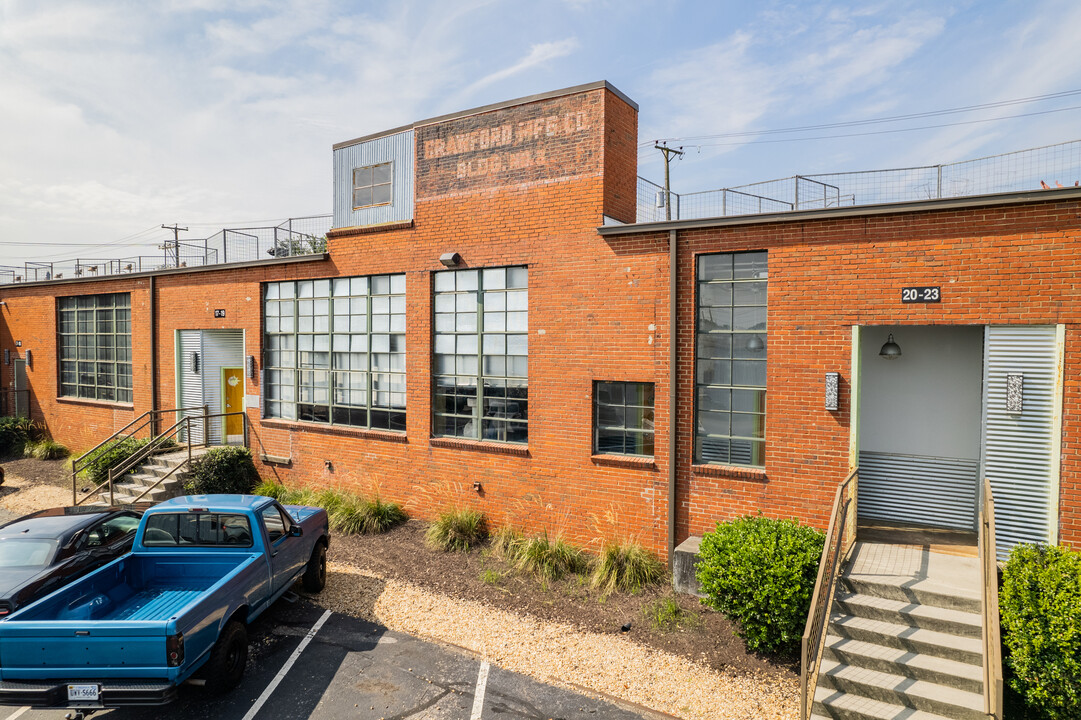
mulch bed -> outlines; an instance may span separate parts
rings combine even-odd
[[[430,548],[424,541],[425,523],[412,520],[380,536],[333,536],[328,560],[351,565],[388,578],[398,579],[445,595],[479,601],[506,611],[570,625],[587,632],[621,634],[623,625],[630,623],[629,636],[644,645],[683,656],[719,670],[740,673],[798,673],[798,666],[789,660],[750,654],[728,620],[702,605],[697,598],[673,593],[668,587],[654,587],[634,594],[612,593],[606,597],[589,586],[589,580],[575,576],[548,583],[514,570],[483,548],[464,553],[444,552]],[[665,631],[653,629],[642,609],[663,598],[673,598],[684,612],[697,616],[695,626]]]
[[[17,476],[25,479],[33,483],[45,483],[59,486],[71,490],[71,471],[65,460],[49,461],[17,457],[0,457],[0,462],[7,476]]]

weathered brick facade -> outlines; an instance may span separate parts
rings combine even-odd
[[[599,227],[607,218],[633,224],[636,210],[637,110],[612,89],[602,85],[415,125],[415,206],[411,222],[334,230],[327,255],[205,270],[163,272],[150,276],[1,286],[0,348],[33,353],[31,412],[56,439],[80,451],[88,448],[150,408],[155,384],[160,409],[176,406],[177,330],[231,328],[245,330],[245,354],[262,359],[262,283],[279,280],[406,273],[407,422],[405,433],[260,418],[259,408],[249,408],[253,453],[290,462],[259,462],[260,472],[289,484],[354,488],[404,502],[415,516],[430,517],[449,504],[475,506],[497,525],[510,521],[529,530],[561,531],[582,544],[611,534],[634,535],[661,554],[666,551],[669,454],[669,232]],[[1070,190],[960,207],[943,204],[861,212],[856,208],[790,216],[676,224],[678,250],[676,542],[735,515],[759,511],[825,525],[834,488],[848,473],[852,325],[1067,324],[1059,527],[1062,540],[1081,545],[1081,386],[1073,370],[1078,356],[1080,198]],[[433,276],[444,253],[459,252],[464,269],[523,265],[529,268],[529,439],[526,445],[432,437]],[[698,254],[766,249],[769,255],[767,461],[764,470],[693,465],[696,259]],[[134,404],[128,405],[58,398],[56,296],[131,292]],[[654,382],[656,399],[654,458],[593,455],[593,381]],[[901,285],[941,285],[944,301],[934,305],[901,305],[897,300]],[[840,411],[822,410],[822,374],[841,372]],[[151,295],[156,313],[157,378],[152,374]],[[248,379],[247,395],[260,396],[259,383]]]

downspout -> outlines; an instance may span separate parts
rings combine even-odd
[[[151,411],[158,411],[158,359],[157,336],[156,276],[152,275],[149,277],[150,339],[150,370],[151,380],[150,384],[151,404]],[[151,417],[151,430],[155,438],[160,430],[158,416],[154,413]]]
[[[668,300],[669,310],[668,325],[669,329],[668,388],[669,427],[668,436],[668,492],[667,507],[668,563],[670,570],[673,566],[676,535],[676,463],[678,419],[677,396],[677,355],[678,337],[677,314],[677,277],[678,273],[677,256],[677,231],[673,229],[669,231],[669,277]]]

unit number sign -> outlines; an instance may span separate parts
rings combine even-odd
[[[907,287],[902,289],[902,295],[901,299],[903,303],[936,303],[941,301],[941,294],[940,287]]]

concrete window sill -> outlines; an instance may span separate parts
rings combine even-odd
[[[344,436],[401,443],[408,443],[407,434],[403,431],[395,431],[316,423],[285,420],[277,418],[264,418],[258,421],[261,426],[269,428],[278,428],[297,431],[325,433]]]
[[[128,410],[134,411],[134,403],[119,402],[95,399],[65,396],[61,396],[56,398],[57,403],[92,406],[106,408]]]

